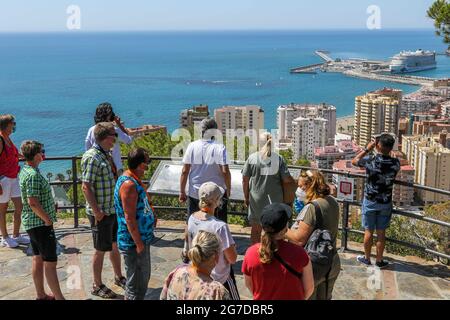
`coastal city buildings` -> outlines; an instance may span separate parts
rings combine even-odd
[[[158,125],[143,125],[143,126],[135,128],[127,128],[127,129],[130,133],[131,136],[136,137],[144,136],[154,132],[160,131],[165,134],[167,134],[167,128],[166,126]]]
[[[444,130],[448,130],[446,131],[450,132],[450,118],[440,118],[442,119],[425,120],[417,121],[413,121],[412,134],[416,135],[433,134],[437,134],[443,131]]]
[[[415,169],[415,173],[414,182],[423,185],[437,188],[445,190],[450,190],[450,149],[447,148],[450,135],[445,131],[436,136],[426,135],[403,136],[402,150],[409,162]],[[418,196],[425,204],[436,203],[448,200],[448,196],[440,195],[436,193],[424,191],[419,191]]]
[[[260,106],[252,105],[246,106],[225,106],[219,109],[215,109],[214,114],[215,119],[218,125],[218,129],[225,135],[227,129],[241,129],[245,131],[253,129],[259,131],[264,129],[264,110]]]
[[[450,117],[450,101],[448,101],[446,102],[441,104],[440,108],[441,112],[441,115],[444,117]]]
[[[336,132],[336,107],[325,103],[317,105],[313,104],[298,104],[290,103],[292,104],[279,106],[277,110],[277,124],[279,139],[280,143],[292,141],[294,137],[293,132],[293,121],[299,118],[321,118],[327,120],[328,123],[326,129],[326,145],[333,145]]]
[[[398,136],[398,126],[400,115],[400,107],[402,96],[402,90],[385,88],[384,89],[370,92],[365,95],[356,97],[355,102],[355,114],[354,141],[360,146],[366,146],[371,140],[374,135],[384,132],[391,132]]]
[[[298,117],[292,121],[292,133],[293,139],[292,146],[294,154],[294,159],[297,160],[304,158],[310,160],[314,160],[314,152],[316,148],[326,146],[328,139],[328,133],[327,129],[328,125],[328,120],[318,117],[314,118],[310,117],[306,118],[302,117]]]
[[[334,146],[328,146],[316,148],[314,154],[314,160],[318,168],[325,169],[332,169],[334,163],[341,160],[352,160],[361,149],[360,147],[353,142],[349,140],[343,140],[345,141],[340,141]]]
[[[419,93],[411,93],[413,94],[406,95],[402,98],[401,103],[400,112],[400,116],[403,117],[410,115],[411,113],[422,112],[426,111],[432,107],[432,101],[430,97],[423,95]]]
[[[208,105],[204,105],[200,104],[190,109],[185,109],[181,111],[180,116],[180,124],[181,128],[187,128],[192,126],[196,123],[201,122],[201,121],[209,116],[209,110]]]

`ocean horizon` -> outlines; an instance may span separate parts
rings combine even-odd
[[[17,132],[11,137],[18,146],[24,139],[35,139],[44,143],[48,156],[71,156],[83,153],[84,139],[88,128],[93,125],[93,115],[99,102],[109,101],[128,127],[150,124],[166,125],[170,132],[178,127],[180,110],[199,104],[208,104],[211,110],[226,105],[258,104],[265,110],[265,124],[267,129],[276,129],[276,110],[279,105],[291,103],[328,103],[336,106],[338,117],[354,114],[354,97],[385,86],[402,89],[405,94],[415,91],[420,87],[384,82],[350,78],[340,74],[322,73],[315,75],[292,75],[288,72],[292,67],[322,62],[314,53],[315,49],[328,50],[333,58],[360,58],[386,60],[403,50],[425,49],[443,53],[447,47],[432,29],[400,29],[373,31],[356,29],[340,30],[274,30],[156,31],[96,32],[0,33],[0,114],[11,113],[17,117]],[[415,74],[437,78],[449,77],[450,57],[437,56],[438,68]],[[65,172],[70,163],[51,163],[52,172]]]

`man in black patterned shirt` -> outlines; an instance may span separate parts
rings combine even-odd
[[[377,137],[361,152],[352,160],[352,165],[365,168],[368,176],[365,186],[364,197],[362,205],[362,224],[365,230],[364,243],[365,255],[357,258],[360,263],[371,266],[370,255],[373,242],[373,236],[375,229],[377,233],[377,241],[376,246],[377,250],[376,261],[376,266],[380,268],[388,267],[388,263],[382,259],[385,245],[385,231],[389,226],[392,215],[392,193],[394,181],[397,174],[400,170],[400,161],[396,158],[389,156],[395,144],[395,139],[391,134],[385,133]],[[374,155],[366,155],[374,149],[378,152]]]

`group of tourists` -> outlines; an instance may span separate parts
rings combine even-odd
[[[273,150],[271,134],[265,133],[259,137],[259,150],[249,156],[242,169],[244,202],[248,210],[248,220],[251,226],[251,246],[246,250],[241,269],[247,287],[255,300],[304,300],[309,299],[330,300],[341,269],[336,245],[339,217],[339,206],[322,174],[316,170],[302,171],[297,181],[292,177],[284,159]],[[144,148],[132,148],[127,157],[127,169],[123,170],[119,142],[131,143],[131,136],[108,102],[98,105],[94,119],[95,125],[89,129],[86,139],[86,150],[81,161],[82,190],[86,200],[86,212],[91,226],[94,250],[92,262],[93,281],[91,294],[107,299],[117,298],[117,294],[105,285],[102,278],[104,255],[108,252],[114,272],[114,283],[125,290],[125,300],[141,300],[145,298],[151,273],[150,247],[154,237],[157,221],[150,197],[142,180],[149,167],[150,155]],[[187,204],[187,223],[180,264],[166,277],[160,300],[240,300],[233,268],[238,258],[236,244],[227,221],[227,206],[231,196],[230,160],[225,146],[216,140],[218,126],[214,119],[207,118],[201,122],[202,138],[189,144],[183,156],[179,201]],[[0,229],[2,236],[2,245],[13,248],[21,244],[31,244],[34,253],[32,272],[38,300],[63,299],[56,272],[57,256],[57,243],[53,225],[56,221],[56,209],[49,183],[39,171],[39,164],[46,159],[43,143],[35,141],[23,141],[19,152],[10,138],[16,127],[15,118],[10,115],[0,115]],[[385,235],[392,213],[392,193],[393,181],[400,167],[397,159],[390,156],[395,140],[390,134],[382,134],[353,160],[354,165],[366,168],[368,175],[362,209],[362,222],[366,231],[364,241],[366,255],[357,258],[364,265],[372,265],[370,258],[374,231],[377,235],[376,267],[384,268],[389,264],[383,260]],[[14,228],[12,238],[8,235],[5,216],[11,200],[14,206]],[[297,185],[294,207],[286,201],[285,195],[292,184]],[[44,273],[51,293],[47,294],[44,289]],[[28,235],[19,235],[21,223]],[[125,264],[125,276],[122,272],[121,259]],[[25,160],[23,167],[19,168],[19,160]],[[374,148],[378,153],[369,155]]]

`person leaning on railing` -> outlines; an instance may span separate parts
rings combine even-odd
[[[331,240],[334,250],[334,254],[327,268],[326,276],[318,278],[315,274],[315,288],[310,300],[331,300],[334,284],[340,272],[340,261],[339,256],[336,250],[336,242],[338,233],[339,213],[339,206],[335,198],[330,195],[330,188],[326,182],[324,176],[318,171],[307,170],[302,172],[298,182],[299,190],[298,194],[299,200],[306,204],[298,215],[295,223],[285,235],[288,240],[301,246],[305,246],[308,242],[313,232],[317,229],[330,231],[331,236]]]
[[[388,133],[385,133],[374,137],[365,150],[361,151],[352,161],[352,165],[365,168],[368,176],[365,186],[363,203],[362,204],[362,225],[365,229],[364,242],[364,246],[365,256],[357,256],[357,260],[364,265],[371,266],[370,256],[373,243],[373,236],[375,229],[377,234],[376,253],[376,266],[380,268],[385,268],[390,264],[383,260],[383,256],[385,245],[385,234],[386,230],[389,226],[392,216],[392,195],[394,182],[397,175],[401,168],[399,159],[390,156],[394,146],[395,140],[394,136]],[[368,155],[374,150],[378,152],[374,155]]]
[[[142,148],[131,149],[128,155],[128,168],[118,180],[116,184],[114,197],[118,223],[118,230],[117,241],[120,252],[123,256],[127,275],[127,279],[125,291],[125,300],[144,300],[151,274],[150,244],[154,237],[154,227],[156,219],[147,194],[146,188],[142,182],[145,173],[149,168],[150,159],[148,152]]]
[[[18,175],[20,170],[19,161],[20,154],[10,137],[16,130],[16,123],[13,115],[0,115],[0,230],[2,237],[0,245],[12,248],[18,247],[21,243],[26,245],[30,243],[29,237],[20,235],[21,216],[22,206],[21,196]],[[10,200],[14,205],[14,216],[13,237],[9,237],[7,229],[6,218],[7,211]]]
[[[199,231],[192,241],[192,247],[188,252],[188,256],[191,261],[189,265],[184,264],[178,267],[169,274],[165,281],[160,297],[161,300],[232,300],[228,290],[220,282],[213,280],[211,273],[218,263],[221,252],[221,245],[220,240],[216,234],[205,231]]]
[[[64,300],[60,287],[56,271],[57,263],[57,244],[53,224],[56,220],[56,209],[49,183],[41,174],[38,167],[45,157],[45,152],[42,144],[36,141],[24,141],[21,147],[21,150],[26,162],[19,175],[22,200],[24,205],[22,215],[23,226],[29,235],[31,240],[31,246],[33,251],[32,270],[32,274],[37,296],[37,300]],[[44,283],[44,272],[49,287],[53,294],[53,296],[45,294]]]

